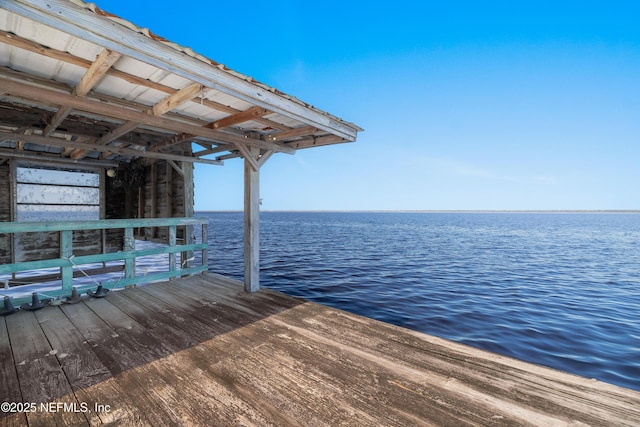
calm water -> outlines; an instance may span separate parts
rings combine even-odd
[[[532,362],[635,389],[640,391],[640,214],[467,213],[331,213],[265,212],[261,214],[261,285],[324,304],[387,322]],[[242,213],[198,213],[209,218],[210,270],[242,279]]]

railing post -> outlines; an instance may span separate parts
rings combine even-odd
[[[135,251],[135,242],[134,235],[132,227],[127,227],[124,231],[124,252],[131,252]],[[128,254],[125,260],[125,278],[132,278],[136,276],[135,267],[136,269],[135,254]]]
[[[208,266],[208,222],[203,222],[202,225],[201,243],[207,243],[207,245],[202,249],[201,254],[202,258],[201,263],[201,265],[209,267]],[[203,271],[203,275],[205,272],[207,271]]]
[[[0,264],[0,274],[10,274],[54,268],[58,271],[62,283],[60,288],[46,292],[51,296],[68,296],[74,284],[74,267],[83,268],[86,264],[101,263],[105,266],[107,262],[115,261],[124,263],[124,277],[101,282],[108,287],[125,286],[157,280],[164,280],[178,276],[200,272],[206,273],[208,261],[208,222],[204,219],[187,218],[183,219],[168,218],[166,219],[118,219],[74,222],[68,221],[21,223],[13,222],[0,222],[0,234],[31,233],[53,233],[58,236],[59,250],[52,258],[14,262],[10,264]],[[79,230],[100,230],[122,230],[123,240],[117,252],[100,253],[83,255],[79,254],[74,255],[74,231]],[[167,226],[169,230],[169,246],[136,249],[135,235],[134,231],[136,227],[160,227]],[[138,277],[136,271],[138,256],[165,256],[170,253],[169,271],[155,272]],[[188,239],[193,243],[185,244],[178,239],[178,229],[186,225],[190,226],[195,233]],[[184,258],[186,268],[181,268],[178,264],[178,254],[180,252],[190,254],[189,258]],[[200,266],[188,260],[194,258],[195,251],[200,251],[202,256]],[[200,243],[193,228],[198,224],[202,230]],[[21,296],[16,299],[19,303],[27,302],[28,296]],[[107,271],[95,271],[101,274]]]
[[[60,257],[64,259],[70,259],[73,254],[73,230],[60,230]],[[61,267],[62,285],[62,290],[71,290],[73,285],[73,266],[70,261],[69,265]]]
[[[170,227],[169,225],[169,246],[173,249],[176,245],[176,240],[177,228],[175,225],[171,225]],[[170,254],[169,252],[169,270],[171,271],[175,271],[176,269],[176,254],[175,252],[171,252]]]

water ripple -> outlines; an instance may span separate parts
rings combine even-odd
[[[588,377],[640,390],[640,214],[511,214],[289,213],[261,213],[261,280],[263,285],[294,295],[387,322]],[[242,280],[242,213],[210,213],[210,269]]]

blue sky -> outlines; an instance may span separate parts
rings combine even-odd
[[[640,3],[632,1],[529,2],[403,1],[389,2],[299,1],[241,2],[96,0],[98,6],[232,68],[364,128],[356,143],[302,150],[293,155],[275,154],[261,170],[262,210],[459,210],[640,209],[640,70]],[[228,160],[223,167],[196,165],[196,210],[243,209],[242,160]]]

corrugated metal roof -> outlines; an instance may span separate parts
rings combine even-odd
[[[213,156],[226,158],[243,155],[245,145],[258,145],[262,150],[291,152],[296,149],[355,140],[359,127],[234,71],[185,47],[175,44],[129,22],[102,10],[94,4],[76,0],[19,0],[2,4],[0,11],[0,140],[0,148],[21,138],[40,146],[48,144],[61,148],[52,151],[71,158],[96,157],[129,161],[133,156],[117,150],[127,146],[141,151],[143,157],[149,152],[165,154],[190,154],[192,141],[203,147],[197,150],[197,162]],[[82,143],[113,146],[114,152],[99,147],[91,154]],[[63,138],[74,150],[64,149]],[[0,156],[11,154],[3,150]]]

